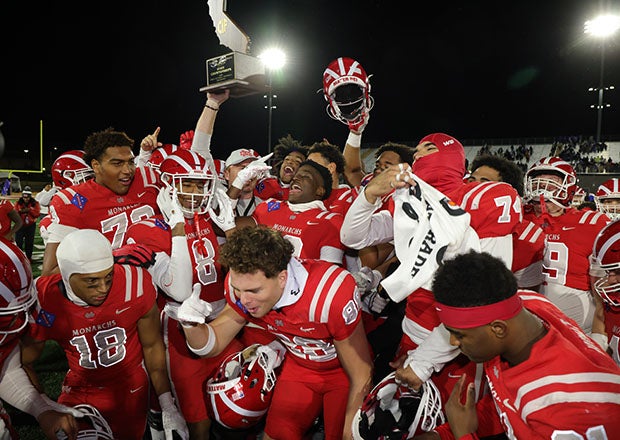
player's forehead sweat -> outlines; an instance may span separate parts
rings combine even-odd
[[[111,268],[114,263],[111,244],[100,232],[90,229],[82,229],[70,233],[59,244],[56,254],[59,268],[63,278],[67,279],[72,275],[77,273],[79,274],[96,273]]]

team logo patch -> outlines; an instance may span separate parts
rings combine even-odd
[[[88,200],[87,198],[78,193],[76,193],[71,200],[71,204],[75,206],[81,211],[83,210]]]
[[[285,326],[284,325],[284,322],[282,320],[278,319],[277,318],[274,322],[276,326],[281,327]]]
[[[255,187],[258,193],[261,193],[265,188],[265,183],[263,182],[259,182]]]
[[[41,309],[38,314],[36,321],[37,324],[47,328],[51,328],[56,318],[57,317],[53,314]]]
[[[155,219],[155,226],[163,230],[166,230],[166,232],[169,228],[167,224],[159,219]]]
[[[279,201],[271,201],[267,202],[267,208],[268,212],[269,212],[280,209],[281,202]]]

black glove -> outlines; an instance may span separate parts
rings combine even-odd
[[[141,244],[127,244],[113,251],[114,262],[120,264],[127,264],[142,267],[147,269],[155,263],[156,253],[149,248]]]

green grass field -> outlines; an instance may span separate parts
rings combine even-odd
[[[48,341],[40,359],[35,363],[35,370],[44,389],[47,395],[56,400],[61,390],[61,384],[68,367],[64,353],[58,344],[52,341]],[[45,438],[36,421],[33,417],[18,410],[6,404],[7,410],[11,416],[12,422],[19,434],[21,440],[37,440]],[[32,269],[34,278],[40,275],[43,253],[43,242],[39,235],[38,228],[36,227],[35,244]]]

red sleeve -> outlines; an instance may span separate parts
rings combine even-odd
[[[520,197],[514,188],[507,183],[499,182],[473,182],[464,186],[461,191],[455,199],[463,209],[469,213],[471,217],[470,223],[480,238],[499,237],[511,234],[514,228],[521,222],[522,214]]]

